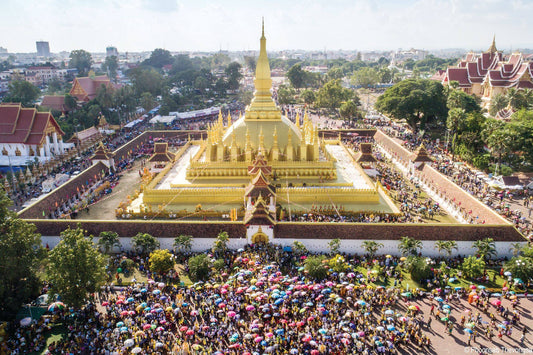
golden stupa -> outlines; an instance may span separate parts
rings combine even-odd
[[[149,208],[171,211],[197,211],[200,205],[203,210],[217,211],[244,210],[247,203],[246,188],[254,178],[250,168],[259,161],[270,166],[269,182],[275,189],[275,205],[304,211],[319,205],[342,206],[351,210],[393,212],[393,208],[384,194],[381,187],[372,182],[356,162],[353,155],[338,139],[326,140],[320,137],[318,129],[305,114],[301,126],[299,116],[295,124],[282,114],[272,98],[271,89],[272,84],[263,25],[262,35],[260,39],[260,53],[257,62],[254,82],[255,90],[253,99],[243,115],[233,123],[230,115],[225,118],[220,113],[217,121],[207,129],[207,138],[199,140],[190,140],[178,151],[173,160],[147,184],[143,186],[142,201],[136,204],[142,210]]]

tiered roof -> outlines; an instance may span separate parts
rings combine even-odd
[[[101,138],[102,137],[102,133],[94,126],[93,126],[79,132],[73,134],[73,136],[67,141],[70,142],[74,142],[78,141],[81,145],[82,144],[86,142],[94,142]]]
[[[154,154],[147,160],[150,162],[170,162],[174,160],[175,155],[172,153],[168,152],[168,143],[164,142],[159,142],[161,143],[155,143],[154,146]]]
[[[98,89],[103,85],[107,87],[112,86],[109,78],[105,75],[101,76],[75,78],[70,94],[75,97],[80,101],[89,101],[95,98],[97,94]]]
[[[360,151],[357,155],[355,160],[359,163],[373,163],[377,160],[373,157],[372,152],[372,144],[370,143],[361,143],[360,147]]]
[[[33,145],[39,145],[43,143],[47,132],[55,131],[60,138],[64,133],[50,112],[39,112],[34,108],[23,108],[20,103],[5,103],[0,105],[0,143],[9,143],[14,144],[19,143]]]
[[[101,141],[100,143],[94,154],[91,158],[91,160],[107,160],[113,157],[114,155],[114,153],[110,152],[103,144]]]
[[[65,112],[69,111],[68,107],[65,104],[65,97],[61,95],[47,95],[45,96],[44,96],[42,101],[41,106],[58,111]]]
[[[425,148],[423,144],[421,144],[413,154],[413,162],[432,162],[433,160],[429,155]]]
[[[263,225],[275,225],[275,213],[269,211],[266,201],[263,198],[261,193],[256,200],[252,210],[246,213],[244,220],[244,224]]]
[[[486,52],[480,54],[470,53],[454,67],[449,67],[444,75],[440,72],[436,73],[432,78],[446,84],[452,81],[457,81],[460,88],[469,88],[475,83],[487,83],[494,87],[500,87],[533,88],[533,62],[528,62],[521,53],[513,53],[505,60],[502,52],[497,51],[494,39],[492,44]]]

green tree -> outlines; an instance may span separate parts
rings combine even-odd
[[[100,233],[99,237],[98,244],[103,250],[106,254],[110,254],[109,253],[113,248],[114,247],[120,247],[121,245],[118,233],[111,231],[105,231]]]
[[[69,63],[69,68],[74,68],[78,70],[78,76],[83,77],[87,76],[92,64],[92,57],[90,53],[82,49],[78,50],[75,50],[70,53],[69,58],[70,58]]]
[[[148,92],[155,96],[159,95],[161,94],[164,80],[162,75],[153,68],[147,68],[139,67],[133,69],[129,71],[128,75],[131,79],[137,97],[140,97],[144,92]]]
[[[328,244],[328,246],[330,250],[330,254],[338,254],[340,249],[341,244],[341,240],[338,238],[334,238],[336,239],[332,239]]]
[[[430,80],[419,80],[409,79],[402,81],[387,89],[384,94],[378,98],[375,106],[378,110],[384,112],[398,120],[405,119],[411,128],[416,132],[420,126],[424,130],[426,123],[437,119],[443,121],[447,118],[446,98],[443,87],[440,83]]]
[[[418,254],[418,250],[423,248],[423,246],[421,241],[407,236],[405,236],[400,239],[398,246],[399,251],[405,256],[410,255],[416,256]]]
[[[329,268],[338,273],[346,271],[350,266],[346,261],[344,257],[338,254],[337,254],[328,261]]]
[[[384,68],[380,68],[377,74],[379,84],[380,83],[391,83],[393,79],[393,72],[389,69],[385,67]]]
[[[492,155],[497,158],[497,162],[496,173],[498,172],[498,168],[501,167],[502,158],[510,153],[514,143],[513,139],[513,135],[509,127],[504,122],[500,121],[493,120],[489,121],[483,133],[486,137],[485,142],[489,149]]]
[[[218,253],[218,252],[223,253],[227,250],[227,245],[229,241],[230,238],[227,232],[223,231],[221,231],[217,236],[213,246],[213,252]]]
[[[523,246],[522,244],[517,242],[518,243],[512,243],[510,249],[509,247],[509,251],[511,251],[514,257],[517,257],[521,255],[523,251]]]
[[[473,246],[476,250],[476,254],[480,256],[483,260],[487,260],[497,255],[495,243],[493,238],[485,238],[481,240],[476,240],[473,244]]]
[[[256,58],[252,56],[245,56],[244,59],[245,65],[253,72],[255,72],[256,68]]]
[[[360,86],[364,88],[368,88],[373,87],[378,83],[379,79],[377,71],[373,68],[368,67],[364,67],[357,70],[352,76],[351,81],[353,85]]]
[[[158,240],[150,234],[146,233],[142,233],[140,232],[132,238],[132,245],[136,251],[142,254],[147,254],[153,251],[158,248],[160,244]]]
[[[158,48],[153,50],[150,56],[150,57],[143,62],[143,65],[147,65],[156,68],[160,69],[164,67],[162,66],[173,64],[174,60],[174,59],[169,51],[165,49]]]
[[[438,240],[440,241],[436,241],[435,246],[439,253],[447,256],[450,257],[453,251],[453,249],[458,250],[458,247],[456,242],[452,240],[446,241]]]
[[[490,104],[489,112],[492,117],[495,117],[498,112],[503,109],[506,108],[509,103],[509,102],[508,98],[504,95],[500,93],[498,93],[492,97]]]
[[[38,97],[40,93],[40,89],[27,81],[21,80],[14,80],[9,84],[8,89],[8,94],[4,97],[3,102],[9,102],[22,103],[22,105],[27,107],[33,105],[35,101]]]
[[[141,94],[140,102],[141,106],[147,112],[149,111],[155,106],[156,102],[153,96],[150,92],[145,92]]]
[[[323,280],[327,276],[329,268],[328,264],[323,262],[326,260],[325,256],[310,256],[304,260],[304,268],[310,277],[316,280]]]
[[[342,69],[337,67],[338,68],[332,68],[328,71],[327,75],[329,80],[339,79],[343,79],[344,75],[344,73]]]
[[[69,94],[65,94],[65,96],[64,103],[67,109],[71,111],[71,110],[75,110],[77,107],[77,99]]]
[[[160,275],[164,275],[174,268],[175,262],[174,257],[168,250],[164,249],[159,249],[154,251],[150,254],[149,261],[149,266],[151,271],[156,273]]]
[[[479,277],[482,275],[485,268],[485,261],[481,258],[477,258],[474,256],[469,256],[465,258],[461,266],[462,271],[467,278],[472,279]]]
[[[342,87],[339,79],[335,79],[337,80],[332,80],[326,83],[323,87],[318,90],[316,97],[316,103],[318,107],[327,108],[332,110],[336,110],[340,107],[341,103],[348,100],[354,96],[354,93],[350,90]]]
[[[528,280],[533,279],[533,259],[531,258],[522,256],[520,257],[515,256],[505,263],[504,267],[506,271],[510,271],[514,278],[520,278],[523,282],[527,284]]]
[[[464,91],[456,89],[457,90],[450,90],[447,99],[447,106],[449,110],[456,109],[462,109],[465,113],[476,112],[480,112],[481,108],[475,97],[464,92]]]
[[[293,246],[295,253],[299,255],[306,254],[308,251],[304,244],[299,241],[294,241]]]
[[[37,275],[41,260],[45,254],[41,244],[41,236],[37,233],[34,225],[18,218],[16,214],[8,209],[12,202],[6,195],[3,189],[0,189],[0,301],[0,319],[8,320],[14,317],[22,305],[39,295],[40,282]]]
[[[295,103],[295,90],[290,86],[284,85],[280,85],[280,86],[277,92],[278,100],[279,104],[282,105],[290,104]]]
[[[523,92],[522,90],[518,90],[515,88],[509,88],[506,93],[506,97],[508,100],[510,106],[516,110],[522,109],[527,107],[527,103],[525,99],[524,100]]]
[[[434,272],[432,272],[430,262],[429,264],[430,259],[422,257],[412,255],[408,257],[408,258],[405,264],[407,269],[410,274],[412,279],[417,282],[422,282],[432,277]]]
[[[300,97],[303,101],[304,103],[308,105],[312,105],[315,101],[316,99],[315,94],[313,90],[303,90],[300,95]]]
[[[60,295],[61,299],[70,306],[79,309],[85,302],[90,294],[98,291],[105,278],[105,261],[103,256],[98,250],[91,237],[86,237],[82,228],[72,229],[69,228],[61,233],[61,241],[49,254],[47,272],[48,279],[51,285],[51,293]]]
[[[354,101],[350,100],[345,102],[340,106],[340,108],[339,112],[341,117],[346,120],[351,120],[359,116],[360,116],[359,110],[358,110],[357,106]]]
[[[225,72],[227,79],[227,88],[230,90],[238,90],[240,85],[240,80],[241,80],[243,76],[241,72],[241,68],[242,68],[241,64],[240,64],[236,62],[232,62],[226,67]]]
[[[115,56],[111,56],[107,57],[102,65],[102,69],[106,72],[109,78],[114,82],[116,82],[117,71],[118,67],[118,58]]]
[[[190,279],[194,282],[199,281],[204,281],[208,279],[210,272],[210,261],[207,255],[203,254],[199,254],[188,259],[188,263],[189,275]]]
[[[298,90],[301,88],[305,87],[306,79],[306,72],[301,68],[301,64],[296,64],[290,68],[287,73],[287,77],[291,85]]]
[[[373,240],[362,241],[362,245],[368,255],[372,258],[374,257],[378,250],[384,246],[382,243],[377,242]]]
[[[191,250],[193,237],[189,235],[180,235],[174,239],[174,248],[179,252],[187,252]]]

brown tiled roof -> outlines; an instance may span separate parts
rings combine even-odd
[[[66,105],[65,104],[65,97],[60,95],[48,95],[44,96],[42,101],[41,106],[49,108],[55,110],[63,112],[69,111]]]
[[[0,104],[0,143],[19,143],[35,145],[39,145],[44,138],[46,127],[52,125],[58,136],[64,136],[63,132],[53,117],[49,112],[39,112],[34,108],[23,108],[20,103],[11,104],[10,103]]]
[[[91,160],[107,160],[113,157],[114,155],[113,153],[108,150],[107,149],[103,144],[101,141],[95,153],[91,158]]]
[[[419,146],[415,152],[413,152],[413,162],[430,162],[434,160],[429,156],[423,144]]]
[[[174,160],[175,155],[172,153],[168,152],[168,143],[164,142],[159,142],[161,143],[155,143],[154,146],[154,154],[147,160],[150,162],[169,162]]]
[[[74,142],[78,140],[82,143],[85,142],[98,140],[102,135],[100,131],[94,126],[88,128],[77,133],[74,133],[72,137],[70,138],[68,142]]]
[[[95,98],[98,90],[102,85],[107,86],[112,86],[109,78],[105,75],[101,76],[89,77],[81,77],[75,78],[70,94],[76,98],[81,101],[87,101],[91,100]],[[77,93],[73,91],[77,87],[81,88],[84,94]]]

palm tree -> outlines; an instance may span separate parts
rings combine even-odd
[[[339,252],[340,247],[341,243],[340,239],[337,238],[332,240],[328,243],[328,245],[330,249],[330,253],[333,255],[338,254]]]
[[[376,254],[378,250],[384,246],[383,244],[372,240],[367,240],[369,241],[363,241],[363,247],[369,256],[372,257]]]
[[[140,232],[132,238],[132,244],[136,250],[142,254],[150,253],[159,247],[159,242],[156,238],[151,235],[147,233],[142,233]]]
[[[523,247],[522,244],[518,243],[512,243],[510,248],[509,249],[515,257],[519,256],[522,252]]]
[[[454,249],[458,250],[458,247],[456,242],[452,240],[448,241],[440,241],[440,240],[435,243],[435,248],[442,254],[447,254],[448,257],[450,257]]]
[[[186,252],[191,250],[193,237],[189,235],[180,235],[174,239],[174,243],[173,245],[175,249],[179,252]]]
[[[227,245],[229,241],[229,236],[227,232],[223,231],[221,231],[217,236],[213,246],[213,252],[225,252],[227,249]]]
[[[398,243],[398,248],[402,254],[402,255],[406,256],[408,255],[412,255],[416,256],[420,248],[421,250],[423,246],[421,241],[407,236],[405,236],[400,239],[399,245]]]
[[[109,231],[105,231],[100,233],[99,237],[98,244],[103,249],[106,254],[109,254],[109,251],[113,249],[113,247],[120,247],[121,245],[120,241],[119,236],[116,232]]]
[[[493,238],[486,238],[484,239],[475,241],[472,246],[477,250],[477,254],[485,260],[489,259],[493,256],[497,255],[495,244]]]
[[[515,88],[509,88],[507,91],[506,95],[508,99],[509,103],[510,106],[516,110],[520,109],[523,105],[523,98],[522,91]]]
[[[294,251],[295,249],[296,254],[304,254],[308,252],[308,251],[304,244],[298,241],[294,241],[293,245]]]

